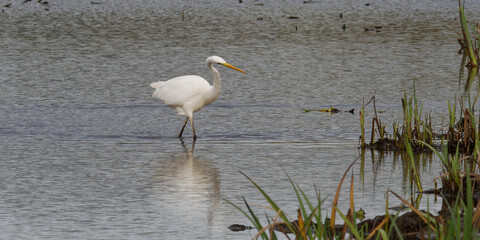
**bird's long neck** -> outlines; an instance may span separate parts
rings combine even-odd
[[[208,67],[212,72],[213,77],[214,79],[213,88],[217,97],[220,95],[221,89],[221,82],[219,72],[213,67],[211,63],[210,64],[209,62]]]

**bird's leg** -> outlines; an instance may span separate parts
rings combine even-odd
[[[182,137],[183,132],[186,125],[189,119],[190,118],[186,117],[185,121],[181,130],[178,136],[179,138]]]
[[[193,139],[196,140],[196,135],[193,121],[193,117],[191,117],[190,120],[191,125],[193,134]]]

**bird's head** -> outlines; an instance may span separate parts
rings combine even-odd
[[[207,65],[214,64],[218,64],[222,65],[226,67],[228,67],[246,74],[247,73],[235,67],[228,63],[222,58],[218,56],[210,56],[212,57],[208,57],[206,61]]]

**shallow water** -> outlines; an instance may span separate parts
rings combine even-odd
[[[97,5],[89,2],[58,0],[43,6],[34,1],[27,3],[15,2],[0,14],[2,47],[0,51],[0,191],[0,239],[249,239],[257,232],[232,233],[226,227],[236,223],[250,225],[246,218],[222,199],[226,198],[241,205],[243,196],[252,204],[266,205],[264,199],[239,171],[251,177],[294,217],[298,206],[283,169],[313,198],[315,185],[327,199],[324,206],[327,213],[340,178],[350,163],[358,157],[359,120],[357,112],[363,102],[375,94],[381,119],[390,126],[392,120],[401,118],[401,99],[405,91],[411,95],[414,80],[420,103],[424,103],[424,112],[430,112],[438,129],[446,122],[446,101],[465,94],[465,79],[459,75],[461,56],[457,54],[460,34],[456,1],[370,1],[370,5],[340,1],[305,4],[300,1],[210,1],[99,1]],[[186,129],[184,143],[176,138],[184,118],[151,97],[149,83],[187,74],[196,74],[212,79],[204,61],[209,55],[219,55],[248,74],[221,68],[222,94],[218,101],[195,114],[198,139],[192,152],[191,129]],[[406,164],[389,153],[379,162],[379,153],[368,153],[355,166],[356,207],[365,209],[368,218],[383,213],[387,188],[409,197],[409,186],[402,170]],[[432,180],[442,170],[437,160],[425,158],[420,163],[424,188],[433,187]],[[345,110],[356,109],[355,114],[342,112],[334,115],[317,112],[304,113],[302,109],[327,108],[331,106]],[[468,2],[467,17],[473,22],[479,21],[480,4]],[[347,192],[341,195],[340,204],[346,211],[348,204]],[[380,32],[364,31],[368,26],[383,26]],[[474,81],[470,91],[475,94],[479,84]],[[367,108],[370,120],[373,109]],[[434,203],[425,198],[424,205]],[[255,208],[261,214],[265,209]]]

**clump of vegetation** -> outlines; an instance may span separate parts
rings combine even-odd
[[[253,239],[261,238],[265,240],[272,239],[277,239],[276,232],[283,234],[289,239],[289,234],[294,235],[296,239],[344,239],[347,233],[357,239],[370,239],[380,232],[383,235],[387,233],[382,228],[390,217],[385,218],[381,221],[377,222],[377,227],[369,229],[368,223],[357,225],[357,219],[363,219],[363,210],[355,211],[354,201],[353,180],[353,172],[351,177],[350,196],[350,207],[345,215],[337,206],[342,184],[355,162],[355,159],[349,167],[341,179],[334,198],[331,216],[323,218],[322,213],[321,205],[326,199],[321,199],[319,190],[314,189],[317,197],[315,205],[309,199],[301,188],[287,175],[297,198],[299,205],[297,212],[297,217],[293,218],[289,217],[268,195],[265,191],[250,178],[246,175],[242,173],[261,193],[265,199],[270,205],[275,217],[271,217],[266,213],[267,225],[263,226],[258,216],[252,209],[245,199],[243,199],[248,212],[225,198],[225,200],[244,214],[256,228],[258,232]],[[335,224],[336,215],[337,213],[346,223],[337,225]],[[247,229],[242,227],[241,229]]]
[[[317,198],[315,204],[309,200],[303,190],[287,175],[297,198],[299,206],[295,217],[291,217],[272,200],[265,191],[250,178],[244,174],[261,193],[270,205],[269,209],[273,211],[274,215],[265,214],[267,224],[263,224],[259,217],[252,209],[247,201],[243,199],[248,212],[230,201],[226,201],[243,213],[251,222],[254,227],[233,224],[231,230],[246,230],[255,228],[258,232],[253,239],[277,239],[276,233],[284,234],[289,240],[292,235],[297,239],[343,239],[347,238],[364,239],[480,239],[480,164],[480,122],[474,114],[474,108],[478,95],[473,102],[468,98],[468,106],[463,106],[463,99],[459,99],[461,112],[457,121],[457,98],[452,106],[447,100],[449,115],[448,130],[443,134],[434,134],[430,113],[422,118],[422,105],[419,105],[414,91],[412,98],[405,95],[402,100],[403,124],[393,123],[393,134],[387,134],[386,128],[376,114],[375,98],[372,99],[375,116],[372,121],[372,129],[370,143],[365,143],[365,104],[359,112],[362,135],[362,149],[402,150],[407,154],[403,155],[410,160],[409,168],[411,185],[413,190],[410,200],[405,200],[392,191],[388,192],[401,200],[411,211],[403,214],[388,207],[388,196],[387,198],[385,214],[361,221],[362,211],[356,211],[354,202],[353,171],[351,176],[349,209],[338,209],[338,202],[343,182],[357,160],[350,165],[341,179],[333,200],[331,214],[322,214],[321,205],[327,199],[321,199],[319,191],[315,188]],[[423,151],[427,149],[434,153],[443,165],[443,173],[433,181],[440,180],[441,188],[424,191],[420,180],[420,176],[414,156],[414,151]],[[443,197],[442,211],[435,215],[419,208],[422,194],[434,193]],[[344,221],[337,225],[335,220],[337,215]],[[441,141],[434,142],[434,136]],[[385,147],[385,142],[391,143]]]
[[[431,115],[427,114],[422,118],[423,105],[419,106],[414,87],[414,92],[412,97],[407,97],[406,92],[402,100],[403,116],[402,123],[394,121],[391,134],[388,134],[385,126],[377,115],[375,104],[375,97],[372,97],[375,115],[372,121],[371,127],[370,142],[365,143],[365,104],[359,112],[360,120],[361,134],[360,138],[361,140],[360,149],[369,149],[399,151],[407,150],[407,142],[411,146],[413,152],[431,151],[430,145],[439,151],[443,145],[447,145],[449,152],[459,151],[463,154],[472,154],[474,150],[476,136],[480,134],[480,128],[477,129],[475,121],[476,118],[473,107],[478,99],[478,94],[472,103],[469,99],[469,106],[463,106],[463,99],[459,99],[461,110],[457,119],[457,99],[453,105],[448,100],[448,129],[446,133],[438,134],[433,130]]]
[[[296,217],[291,217],[272,200],[265,191],[250,178],[242,173],[261,193],[270,206],[265,208],[272,210],[274,215],[265,214],[266,224],[262,223],[259,216],[252,209],[245,199],[243,199],[248,212],[230,201],[226,200],[248,218],[254,227],[233,224],[231,230],[246,230],[255,228],[258,232],[253,239],[277,239],[277,234],[284,234],[289,240],[291,235],[296,239],[343,239],[347,238],[362,239],[480,239],[480,163],[480,131],[473,107],[478,97],[473,102],[468,99],[468,106],[460,105],[460,120],[457,121],[457,98],[452,106],[448,101],[449,118],[448,129],[445,134],[435,134],[432,128],[430,113],[422,119],[422,107],[418,102],[414,92],[412,97],[405,96],[402,100],[403,116],[403,124],[393,123],[393,135],[387,134],[385,127],[376,114],[375,99],[372,98],[375,114],[373,119],[370,143],[364,143],[365,129],[365,105],[359,112],[362,131],[362,148],[385,149],[384,142],[391,142],[394,150],[404,150],[406,158],[410,160],[409,168],[412,190],[410,200],[405,200],[393,191],[388,191],[385,214],[364,220],[360,217],[365,213],[355,210],[353,173],[352,168],[357,159],[348,168],[340,181],[333,199],[331,214],[322,214],[322,203],[327,200],[320,197],[320,192],[315,187],[316,204],[309,200],[303,190],[287,175],[297,197],[299,208],[296,213]],[[443,164],[443,173],[433,181],[441,180],[441,188],[424,191],[420,180],[420,176],[414,156],[414,150],[423,151],[427,149],[434,153]],[[434,193],[443,197],[442,211],[435,215],[419,208],[423,194]],[[348,209],[339,209],[338,205],[339,197],[343,183],[351,171],[350,202]],[[388,208],[388,198],[390,194],[401,200],[411,211],[402,214],[395,208]],[[335,220],[337,215],[344,221],[337,225]],[[440,142],[434,142],[434,136],[439,136]],[[463,103],[463,98],[459,102]]]
[[[247,211],[226,199],[225,200],[245,215],[250,221],[258,232],[252,239],[278,239],[277,233],[285,235],[289,240],[292,235],[296,240],[331,239],[449,239],[478,239],[480,227],[480,200],[474,206],[474,188],[475,182],[469,174],[465,174],[464,190],[456,194],[453,203],[443,202],[446,207],[435,216],[427,211],[420,210],[417,204],[404,199],[391,190],[387,192],[404,202],[402,203],[411,210],[403,214],[398,211],[392,213],[388,205],[389,200],[387,195],[385,214],[369,219],[363,220],[364,210],[356,211],[354,200],[354,178],[352,170],[349,194],[349,210],[343,211],[338,207],[339,197],[343,183],[356,160],[349,166],[339,183],[332,205],[332,211],[330,215],[322,215],[321,205],[327,199],[321,199],[319,190],[315,188],[317,198],[315,204],[308,198],[303,190],[287,175],[298,201],[299,208],[296,212],[296,217],[291,217],[275,203],[264,190],[249,177],[242,173],[259,191],[270,205],[267,209],[272,211],[272,216],[265,212],[266,224],[262,223],[259,216],[252,209],[248,202],[243,198]],[[229,227],[233,231],[241,231],[253,229],[253,227],[235,224]],[[340,225],[335,222],[337,213],[344,222]]]
[[[422,112],[423,106],[418,107],[418,102],[414,91],[413,96],[408,98],[405,93],[402,99],[403,117],[403,124],[401,125],[394,120],[392,129],[393,133],[389,135],[386,130],[386,127],[378,116],[375,104],[375,97],[372,97],[372,99],[367,105],[373,100],[375,117],[372,119],[370,143],[365,143],[365,104],[360,111],[361,143],[361,149],[367,149],[390,150],[406,150],[408,142],[414,151],[429,150],[425,145],[419,142],[425,142],[433,146],[434,135],[431,118],[429,114],[422,118]],[[375,140],[377,135],[379,140]]]

